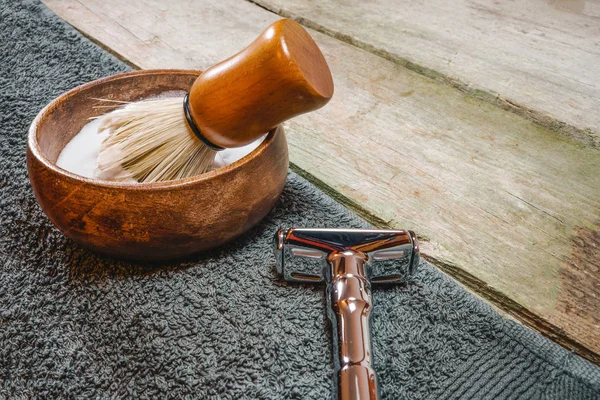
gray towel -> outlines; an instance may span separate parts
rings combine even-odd
[[[263,222],[235,242],[181,263],[149,266],[107,259],[84,249],[62,236],[43,215],[33,196],[25,169],[25,146],[27,127],[37,112],[55,96],[79,84],[130,69],[86,39],[38,3],[1,0],[0,25],[0,257],[0,398],[132,398],[319,399],[330,397],[332,381],[331,332],[325,313],[323,288],[282,284],[275,276],[271,237],[279,226],[334,227],[364,227],[369,225],[298,176],[290,172],[281,200]],[[412,284],[374,291],[374,357],[383,399],[459,398],[546,399],[600,399],[600,369],[521,326],[503,318],[430,265],[423,263]]]

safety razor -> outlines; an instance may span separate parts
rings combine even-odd
[[[371,284],[393,284],[405,282],[409,276],[413,275],[419,262],[419,247],[415,234],[411,231],[397,230],[341,229],[308,229],[292,228],[278,230],[275,239],[275,252],[278,272],[285,281],[304,283],[325,283],[328,314],[332,324],[334,377],[333,398],[341,400],[378,400],[378,389],[372,359],[370,320],[373,307]]]

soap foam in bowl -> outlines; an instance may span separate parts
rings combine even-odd
[[[59,96],[40,112],[32,124],[28,135],[27,158],[29,175],[33,190],[42,209],[53,223],[67,236],[86,247],[121,258],[150,260],[154,261],[184,257],[222,244],[246,231],[264,217],[275,203],[284,186],[288,167],[287,143],[281,126],[273,129],[255,149],[241,159],[202,175],[181,180],[138,184],[110,182],[82,176],[59,167],[56,163],[62,150],[89,121],[98,114],[98,99],[135,101],[170,90],[187,90],[200,72],[185,70],[145,70],[116,75],[88,83]]]
[[[98,131],[101,121],[101,115],[86,124],[65,146],[61,152],[57,160],[56,165],[66,170],[81,176],[94,179],[97,166],[97,160],[102,142],[109,134],[105,131]],[[213,165],[213,169],[221,168],[231,164],[241,159],[249,154],[253,151],[263,142],[267,135],[266,134],[261,137],[250,144],[236,148],[227,149],[217,152]],[[186,92],[172,91],[168,91],[142,100],[149,100],[172,97],[182,97]],[[132,178],[131,183],[136,183]]]

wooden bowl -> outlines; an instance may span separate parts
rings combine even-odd
[[[222,244],[242,234],[262,219],[274,205],[284,186],[288,168],[287,142],[281,125],[272,130],[262,144],[250,154],[235,163],[203,175],[176,181],[139,184],[119,183],[86,178],[57,167],[55,163],[62,149],[97,112],[98,98],[132,101],[170,91],[187,91],[201,71],[184,70],[147,70],[121,74],[97,80],[78,87],[58,97],[42,110],[32,123],[28,134],[27,163],[29,176],[34,193],[42,209],[51,221],[68,237],[88,248],[119,258],[154,261],[181,258]]]

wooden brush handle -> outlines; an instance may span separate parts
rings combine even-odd
[[[297,23],[291,20],[283,19],[272,24],[250,45],[234,56],[213,66],[200,75],[191,88],[189,95],[189,110],[192,118],[204,137],[214,145],[227,148],[242,146],[251,142],[286,120],[303,113],[315,110],[325,105],[333,95],[333,82],[329,68],[317,45],[306,31]]]

